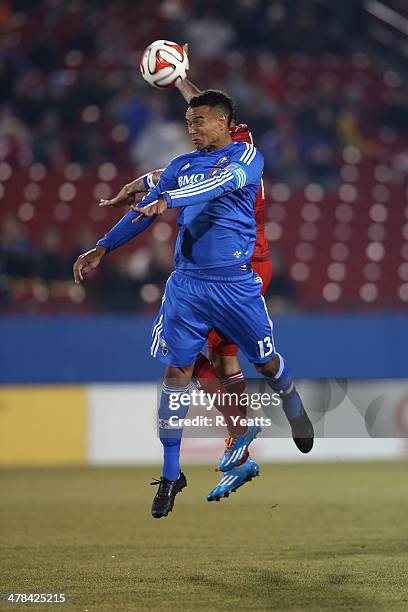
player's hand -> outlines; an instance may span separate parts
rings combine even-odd
[[[188,58],[189,50],[189,43],[186,43],[182,45],[182,47]],[[187,78],[186,76],[186,78],[178,82],[176,85],[177,88],[181,88],[178,86],[181,85]],[[186,72],[188,73],[188,68]]]
[[[161,198],[143,207],[137,208],[134,210],[139,213],[139,216],[134,219],[131,223],[137,223],[141,221],[145,217],[156,215],[161,215],[167,208],[167,200]]]
[[[129,182],[129,184],[124,185],[117,195],[110,199],[102,199],[98,202],[100,207],[110,207],[117,208],[126,205],[131,205],[133,202],[134,194],[132,190],[132,186]]]
[[[107,250],[104,246],[97,246],[96,247],[80,255],[73,265],[73,274],[75,283],[79,284],[90,271],[96,268],[99,264],[103,256]]]
[[[186,81],[187,77],[185,79],[181,80],[179,80],[176,84],[176,88],[180,89],[180,92],[183,86],[182,84]],[[189,43],[186,43],[182,45],[182,47],[188,58],[189,47]],[[187,71],[188,73],[188,68]]]
[[[130,205],[130,209],[136,212],[140,209],[138,209],[138,205],[147,194],[149,192],[145,191],[147,192],[141,192],[135,193],[133,197],[132,202]]]

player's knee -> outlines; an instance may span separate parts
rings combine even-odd
[[[178,387],[183,387],[189,384],[191,379],[194,365],[187,366],[178,367],[174,366],[168,366],[166,369],[165,379],[167,384],[171,387],[173,386]]]
[[[241,369],[238,361],[235,356],[224,355],[220,355],[214,352],[209,353],[209,358],[217,374],[221,378],[227,378]]]
[[[258,364],[254,364],[257,371],[263,375],[269,377],[274,377],[278,371],[280,363],[278,354],[275,354],[271,359],[266,362]]]

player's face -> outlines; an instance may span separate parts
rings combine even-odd
[[[219,109],[204,105],[197,107],[188,109],[186,113],[186,119],[188,131],[194,145],[198,149],[203,149],[210,148],[222,141],[228,131],[228,119],[226,115],[220,113]]]

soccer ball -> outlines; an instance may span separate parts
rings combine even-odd
[[[157,40],[149,45],[143,53],[140,64],[140,68],[143,78],[151,85],[160,89],[174,87],[178,81],[185,80],[189,66],[188,56],[182,46],[174,42],[166,40]]]

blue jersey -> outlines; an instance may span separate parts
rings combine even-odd
[[[141,207],[163,197],[167,202],[168,208],[180,208],[178,219],[179,231],[175,252],[175,265],[177,269],[188,270],[224,267],[249,261],[253,252],[256,235],[256,228],[254,216],[254,203],[261,179],[263,168],[263,157],[255,147],[246,142],[233,142],[222,149],[210,152],[198,150],[175,158],[162,173],[158,185],[140,202]],[[123,244],[148,227],[153,222],[154,217],[145,218],[138,224],[131,224],[137,213],[131,211],[97,243],[111,250]]]

